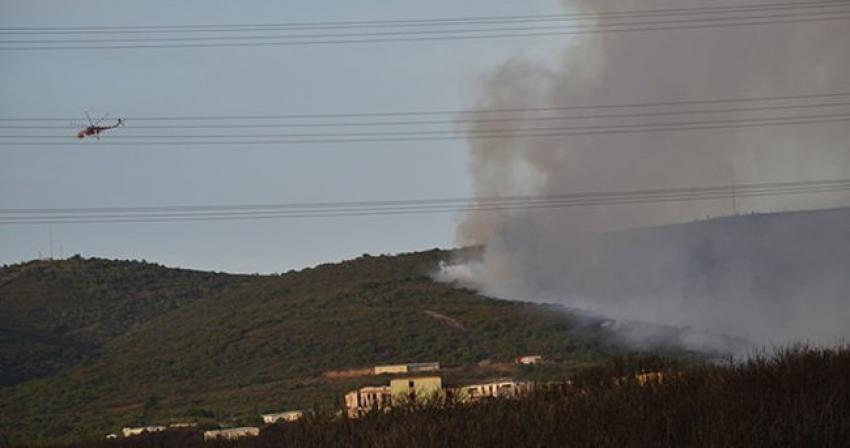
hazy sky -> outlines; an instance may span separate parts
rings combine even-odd
[[[235,115],[451,109],[470,105],[480,77],[514,55],[560,48],[568,37],[291,47],[81,51],[0,52],[0,117],[82,117],[83,110],[116,116]],[[0,147],[0,208],[138,206],[400,199],[470,196],[465,142],[378,143],[203,148],[157,147],[111,147],[108,138],[79,146],[70,130],[68,147]],[[169,265],[242,272],[274,272],[371,253],[385,253],[451,246],[458,215],[431,215],[230,222],[52,225],[55,252],[88,256],[145,259]],[[259,23],[555,13],[561,9],[557,1],[518,2],[466,1],[254,1],[73,1],[4,0],[0,5],[0,27]],[[0,226],[0,263],[18,262],[48,251],[50,227],[44,225]]]

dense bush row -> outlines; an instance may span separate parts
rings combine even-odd
[[[791,349],[769,356],[755,356],[744,362],[683,368],[659,359],[620,359],[578,374],[569,384],[561,383],[520,400],[495,400],[468,407],[445,400],[425,406],[411,406],[385,414],[377,413],[357,420],[321,415],[292,424],[284,424],[265,428],[258,438],[204,444],[200,433],[182,432],[154,434],[128,439],[65,446],[93,446],[114,448],[183,446],[190,447],[388,447],[525,446],[548,447],[683,447],[688,446],[723,447],[846,447],[850,436],[850,348],[836,349]],[[660,381],[641,385],[635,378],[634,373],[658,368],[667,372]]]

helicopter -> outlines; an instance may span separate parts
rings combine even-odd
[[[99,140],[101,132],[111,129],[124,126],[124,121],[120,117],[115,124],[108,126],[99,126],[100,123],[110,115],[108,114],[104,115],[103,117],[93,122],[88,112],[84,112],[89,124],[90,125],[80,130],[76,135],[79,140],[89,136],[94,136]]]

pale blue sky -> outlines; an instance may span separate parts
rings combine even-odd
[[[232,115],[452,109],[470,105],[478,78],[507,59],[532,48],[557,48],[565,38],[550,38],[322,46],[101,51],[0,52],[0,117],[81,117],[84,110],[116,116]],[[106,139],[89,146],[0,148],[0,208],[27,207],[128,206],[399,199],[469,196],[465,142],[374,143],[238,148],[111,147]],[[368,253],[385,253],[452,246],[456,215],[426,215],[230,222],[52,225],[56,253],[103,257],[145,259],[175,266],[242,272],[276,272]],[[557,13],[557,0],[529,2],[455,1],[209,1],[71,1],[4,0],[0,5],[0,26],[154,25],[251,23]],[[0,264],[22,261],[47,252],[50,228],[44,225],[0,226]]]

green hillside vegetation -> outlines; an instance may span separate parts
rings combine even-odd
[[[61,262],[37,261],[3,268],[0,273],[0,385],[24,381],[48,374],[93,355],[109,340],[137,327],[151,319],[176,309],[240,281],[244,277],[168,268],[149,263],[128,261],[85,260],[77,256]]]
[[[0,302],[4,335],[0,349],[3,364],[15,366],[23,354],[32,354],[32,374],[61,369],[51,375],[0,388],[0,432],[13,442],[37,443],[100,438],[127,425],[189,420],[229,424],[256,423],[258,413],[272,410],[339,407],[344,391],[364,385],[385,383],[387,378],[369,377],[335,380],[322,377],[325,371],[365,367],[381,363],[438,361],[447,366],[471,366],[482,361],[507,362],[522,354],[537,353],[555,362],[543,369],[519,369],[517,376],[560,376],[575,368],[620,353],[599,326],[560,307],[491,299],[431,279],[430,274],[439,261],[451,258],[449,251],[434,251],[394,256],[364,256],[355,260],[272,276],[240,276],[169,269],[145,263],[79,259],[31,263],[3,269]],[[487,371],[458,369],[449,375],[448,382],[487,376]],[[71,353],[54,366],[54,353]]]

